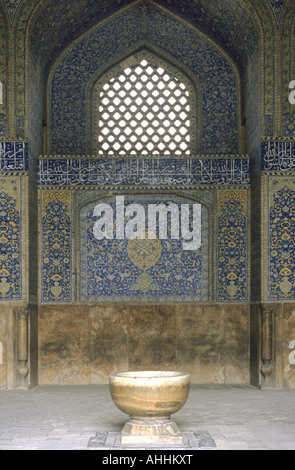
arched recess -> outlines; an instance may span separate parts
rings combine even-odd
[[[237,68],[227,53],[201,32],[169,12],[149,3],[142,3],[130,8],[122,14],[117,14],[108,21],[94,28],[70,46],[55,63],[49,76],[47,105],[51,139],[49,148],[51,154],[73,154],[77,155],[86,153],[86,90],[91,79],[98,71],[136,45],[145,42],[156,44],[158,48],[188,69],[198,79],[202,101],[201,109],[203,124],[203,152],[209,154],[232,154],[239,153],[241,146],[241,135],[240,78]],[[175,31],[171,41],[170,31]]]
[[[201,153],[201,137],[200,86],[197,77],[188,69],[168,54],[164,54],[162,50],[150,44],[144,43],[137,45],[136,49],[133,48],[120,57],[112,61],[93,75],[88,85],[87,102],[87,135],[88,133],[87,146],[88,154],[94,154],[98,152],[92,150],[96,148],[94,132],[95,126],[99,117],[99,96],[97,95],[106,80],[114,80],[114,75],[123,73],[123,70],[131,66],[130,71],[134,69],[136,63],[141,60],[148,60],[154,70],[160,66],[163,70],[162,74],[165,78],[159,89],[157,84],[158,80],[153,76],[155,72],[150,72],[151,76],[147,76],[145,71],[143,88],[144,92],[138,107],[144,106],[143,100],[148,98],[149,90],[149,81],[155,84],[155,88],[154,92],[155,96],[154,104],[157,104],[157,100],[160,100],[158,114],[162,111],[166,114],[165,105],[171,96],[172,100],[172,104],[167,114],[174,111],[174,106],[176,105],[175,113],[180,114],[183,109],[178,109],[177,107],[181,91],[185,89],[185,94],[188,94],[187,106],[182,106],[188,114],[183,119],[183,121],[189,120],[189,127],[188,131],[189,143],[189,152],[182,151],[183,154],[194,154]],[[176,83],[180,84],[180,89],[173,83],[170,95],[168,90],[167,98],[162,96],[162,91],[165,87],[165,80],[169,81],[168,76],[176,79]],[[154,112],[151,105],[146,103],[149,110],[146,110],[146,115],[150,111]],[[127,84],[127,89],[131,91],[131,84]],[[174,97],[174,91],[176,87],[176,94]],[[160,121],[166,119],[163,116]],[[188,111],[184,108],[190,107]],[[137,94],[141,95],[140,90]],[[128,102],[128,111],[130,106]],[[123,89],[124,94],[124,85],[122,85]],[[158,118],[155,113],[154,117]],[[160,136],[164,134],[160,132]]]
[[[12,83],[13,101],[15,105],[15,116],[12,120],[12,134],[21,138],[29,136],[29,108],[28,69],[30,61],[36,62],[42,83],[35,83],[36,87],[41,87],[43,97],[46,91],[42,87],[45,82],[52,64],[56,58],[71,42],[101,21],[105,21],[119,10],[123,12],[131,7],[142,2],[141,0],[101,0],[100,4],[74,0],[69,5],[63,0],[26,0],[21,2],[14,19],[13,26],[13,36],[15,40],[15,84]],[[225,4],[222,0],[209,1],[205,0],[192,0],[185,3],[180,10],[180,2],[162,0],[144,1],[149,4],[160,5],[162,9],[168,11],[201,30],[210,37],[215,39],[234,60],[239,62],[239,68],[246,72],[248,61],[253,51],[252,43],[257,45],[259,35],[261,45],[265,35],[268,39],[273,37],[273,31],[266,8],[261,0],[243,0],[243,2],[234,0]],[[273,82],[268,74],[266,86],[268,95],[273,89]],[[271,63],[273,55],[271,52],[265,59],[267,66]],[[260,87],[264,96],[264,79]],[[258,30],[258,35],[252,37],[252,31]],[[39,95],[39,102],[44,99]],[[249,41],[250,35],[253,41]],[[46,117],[43,124],[46,125]],[[31,111],[30,116],[35,113]]]

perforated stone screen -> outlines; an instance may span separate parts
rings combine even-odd
[[[196,92],[193,83],[181,71],[148,52],[142,51],[111,69],[96,82],[93,89],[92,104],[92,153],[108,155],[122,154],[151,155],[189,155],[196,150],[197,133],[196,128]]]

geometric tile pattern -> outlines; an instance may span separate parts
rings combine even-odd
[[[196,90],[184,74],[180,74],[177,68],[171,69],[170,64],[159,60],[150,52],[141,50],[139,54],[132,54],[132,62],[122,63],[112,68],[95,83],[92,94],[92,154],[134,154],[141,155],[145,154],[164,155],[189,155],[197,150],[193,142],[197,135],[196,126],[190,121],[197,116],[195,101]]]
[[[22,296],[22,278],[21,239],[21,210],[20,187],[20,180],[17,178],[10,178],[1,176],[0,181],[0,300],[10,301],[21,300]]]
[[[248,195],[246,190],[234,191],[218,191],[218,214],[217,267],[217,301],[226,302],[245,302],[248,298],[248,232],[247,201]]]
[[[42,196],[42,216],[41,239],[41,298],[43,302],[68,302],[72,300],[72,257],[71,252],[72,248],[71,231],[71,196],[70,192],[64,191],[57,192],[51,191],[43,191]]]

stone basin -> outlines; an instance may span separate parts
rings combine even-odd
[[[121,443],[169,443],[180,443],[182,440],[181,434],[176,425],[171,419],[171,415],[178,412],[182,408],[186,402],[189,394],[190,384],[190,375],[182,372],[166,371],[139,371],[135,372],[123,372],[111,374],[109,378],[111,396],[116,406],[123,412],[130,416],[130,420],[126,423],[121,435]]]

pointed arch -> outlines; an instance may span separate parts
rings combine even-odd
[[[16,81],[13,94],[12,101],[16,116],[12,123],[14,128],[19,129],[18,133],[27,136],[29,128],[28,119],[29,108],[28,71],[29,54],[38,54],[39,66],[43,67],[45,59],[49,61],[48,66],[52,65],[55,56],[50,52],[54,51],[58,53],[77,37],[93,26],[93,20],[97,24],[102,21],[106,21],[119,11],[123,12],[135,5],[142,3],[142,0],[120,0],[120,2],[103,0],[99,9],[92,5],[87,5],[87,9],[83,7],[84,3],[72,1],[70,9],[74,12],[69,17],[69,5],[64,5],[63,0],[32,0],[28,2],[24,0],[19,6],[14,18],[13,29],[15,56],[15,66],[14,71]],[[264,0],[243,0],[243,3],[247,6],[259,29],[263,29],[263,34],[273,38],[270,23],[270,17],[265,8]],[[178,2],[167,2],[159,0],[145,0],[145,3],[164,8],[177,16],[192,25],[191,6],[187,3],[185,15],[178,15],[176,7]],[[205,15],[208,15],[208,25],[215,25],[211,33],[211,39],[215,34],[221,45],[223,40],[218,29],[221,25],[213,23],[212,15],[215,11],[210,0],[210,8],[205,10]],[[41,36],[36,37],[36,51],[31,51],[31,33],[34,28]],[[240,38],[232,37],[235,43],[242,43],[242,29],[238,27],[237,32]],[[50,26],[54,17],[54,30],[60,32],[48,38],[48,32],[53,31]],[[238,18],[234,9],[230,18],[236,18],[237,24],[241,25],[240,21],[244,21],[244,17]],[[272,86],[269,78],[266,85],[269,91],[265,94],[269,95]],[[228,36],[229,43],[222,47],[231,46],[231,36]],[[262,60],[271,61],[272,54]],[[63,26],[72,24],[70,31]],[[266,99],[268,110],[271,106],[267,104],[271,100]],[[46,53],[43,47],[45,43],[47,48]],[[53,15],[57,15],[57,22]],[[234,52],[231,57],[236,57]],[[230,21],[226,17],[224,21]],[[19,73],[22,69],[25,73]],[[197,12],[198,6],[196,0],[196,4]],[[263,72],[263,65],[260,70]],[[261,90],[264,91],[264,85]],[[58,43],[54,42],[58,39]]]
[[[238,70],[228,54],[209,38],[165,9],[143,2],[125,11],[113,16],[111,20],[97,26],[77,40],[61,55],[52,68],[49,78],[47,99],[48,111],[51,105],[50,129],[51,135],[50,152],[54,154],[86,154],[85,135],[85,89],[94,75],[134,47],[143,42],[155,44],[162,52],[180,63],[196,77],[206,93],[201,93],[203,114],[206,118],[203,124],[204,138],[203,152],[211,154],[239,153],[241,142],[240,78]],[[61,115],[66,108],[73,111],[72,115]],[[75,111],[71,101],[76,92]],[[171,39],[170,30],[175,30]],[[68,125],[71,121],[73,125],[71,130]],[[55,113],[58,108],[58,117]]]
[[[128,115],[133,122],[134,132],[128,132],[128,137],[122,148],[129,149],[132,153],[136,153],[135,144],[141,145],[139,141],[143,139],[150,153],[162,153],[169,154],[169,142],[168,123],[164,121],[180,120],[181,124],[177,123],[178,138],[176,154],[196,154],[201,149],[200,129],[201,125],[200,118],[200,87],[196,76],[178,61],[155,46],[144,42],[124,53],[120,58],[116,57],[116,62],[113,61],[94,74],[89,83],[88,88],[87,108],[88,116],[88,153],[98,153],[92,149],[97,149],[95,130],[99,123],[99,97],[105,84],[109,80],[113,81],[115,76],[124,74],[124,69],[127,69],[127,76],[122,75],[121,80],[126,81],[118,93],[128,94],[124,99],[129,112],[133,102],[134,112]],[[148,61],[143,76],[144,84],[139,81],[137,85],[143,91],[138,91],[138,96],[129,96],[133,84],[129,80],[128,75],[142,59]],[[146,110],[145,116],[150,112],[154,114],[153,118],[157,120],[158,124],[152,139],[148,139],[148,134],[153,133],[153,126],[144,125],[144,133],[140,133],[141,122],[137,122],[139,128],[135,127],[136,114],[142,110]],[[105,148],[108,144],[109,136],[104,140],[102,134],[99,139],[105,141]],[[116,109],[110,111],[114,114],[121,111]],[[158,67],[164,71],[157,74]],[[126,116],[123,109],[122,120]],[[124,141],[124,130],[122,129],[122,138]],[[117,88],[117,83],[110,86]],[[147,119],[142,115],[141,121]],[[127,121],[125,130],[129,129]],[[136,138],[139,131],[140,139]],[[175,116],[169,116],[174,112]],[[156,90],[159,84],[160,89]],[[184,104],[183,100],[188,100]]]

